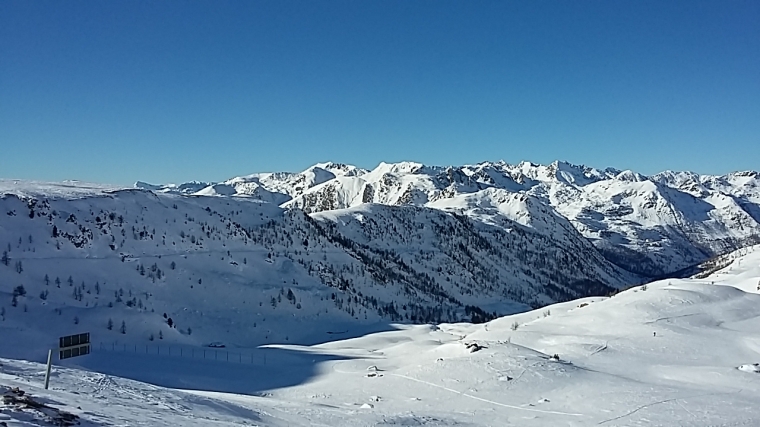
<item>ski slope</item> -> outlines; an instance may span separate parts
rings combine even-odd
[[[587,298],[501,318],[484,324],[396,325],[390,330],[308,346],[276,344],[249,350],[256,363],[240,364],[125,352],[95,351],[92,355],[70,360],[55,369],[50,392],[41,391],[44,366],[35,362],[1,359],[0,387],[19,387],[54,406],[81,416],[83,425],[168,425],[355,426],[747,426],[760,425],[760,380],[756,363],[760,362],[760,295],[756,294],[760,273],[760,245],[730,255],[730,263],[706,278],[665,280],[633,288],[608,298]],[[17,410],[4,406],[0,418],[9,426],[43,425],[30,410]]]

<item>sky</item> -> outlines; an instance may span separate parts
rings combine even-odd
[[[127,185],[137,180],[162,183],[196,180],[217,181],[254,172],[302,170],[317,162],[336,161],[371,169],[379,163],[408,160],[433,165],[456,165],[493,161],[548,163],[557,159],[600,168],[613,167],[649,174],[668,169],[717,174],[760,167],[760,1],[745,1],[506,1],[391,0],[227,1],[27,1],[0,1],[0,178],[48,180],[70,179]]]

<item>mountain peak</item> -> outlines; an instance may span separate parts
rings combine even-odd
[[[318,163],[307,169],[307,171],[312,170],[315,168],[323,169],[332,173],[336,176],[358,176],[368,172],[366,170],[349,164],[330,162],[325,162],[321,163]]]

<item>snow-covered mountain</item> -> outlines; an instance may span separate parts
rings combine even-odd
[[[154,185],[139,181],[135,183],[135,188],[163,193],[189,195],[239,195],[252,196],[258,199],[280,204],[298,196],[310,188],[336,178],[362,175],[368,172],[355,166],[337,163],[327,162],[317,164],[300,173],[281,172],[269,173],[258,173],[235,178],[219,183],[202,182],[196,181],[180,184]]]
[[[756,172],[737,172],[722,176],[699,175],[691,172],[665,172],[648,177],[631,171],[622,171],[610,168],[602,170],[560,162],[544,166],[525,162],[514,165],[501,162],[453,167],[432,167],[411,161],[391,164],[383,163],[371,171],[344,165],[319,164],[301,173],[261,174],[232,179],[221,184],[226,190],[220,191],[211,185],[198,194],[233,195],[248,195],[289,208],[296,208],[312,213],[355,207],[368,203],[388,205],[426,207],[463,214],[473,220],[499,226],[503,219],[514,221],[560,241],[567,241],[567,223],[593,243],[609,260],[633,273],[647,277],[663,276],[696,264],[715,255],[760,241],[760,174]],[[142,184],[138,187],[168,191],[178,187],[156,187]]]
[[[488,163],[458,167],[432,167],[408,162],[382,165],[370,171],[342,164],[322,163],[299,173],[255,174],[218,183],[193,183],[126,189],[77,182],[55,183],[0,181],[0,298],[7,317],[22,321],[30,344],[51,334],[65,334],[75,323],[101,331],[112,321],[108,334],[118,334],[121,324],[142,339],[165,337],[189,345],[220,341],[240,346],[280,342],[312,343],[359,324],[371,329],[392,322],[486,321],[497,316],[591,295],[602,295],[649,280],[644,276],[664,274],[697,264],[714,255],[758,240],[758,173],[736,173],[721,177],[700,177],[683,173],[665,173],[651,177],[612,169],[600,170],[558,162],[551,165]],[[42,321],[51,310],[64,321],[51,327]],[[170,316],[174,327],[165,331]]]
[[[499,208],[483,207],[477,217],[430,207],[371,204],[308,214],[298,209],[288,209],[248,196],[204,196],[70,183],[50,184],[0,181],[0,284],[0,306],[9,324],[28,329],[27,345],[46,340],[50,334],[64,334],[75,325],[118,336],[122,325],[142,340],[163,339],[194,345],[218,341],[245,347],[274,342],[314,342],[359,323],[369,328],[392,321],[416,323],[465,320],[484,321],[493,317],[589,295],[603,295],[635,282],[639,279],[608,261],[562,217],[544,211],[543,205],[528,195],[504,194],[506,205],[512,201],[547,222],[542,226],[562,231],[550,237],[528,217],[516,222],[496,214]],[[62,320],[53,326],[46,323],[51,312]],[[166,330],[168,318],[172,319],[172,328]]]

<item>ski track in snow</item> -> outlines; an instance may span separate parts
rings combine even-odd
[[[442,389],[466,397],[502,407],[523,411],[547,414],[551,414],[569,416],[583,416],[583,414],[562,412],[521,407],[497,402],[452,389],[447,387],[438,385],[430,382],[414,378],[405,375],[389,373],[389,375],[413,381]]]

